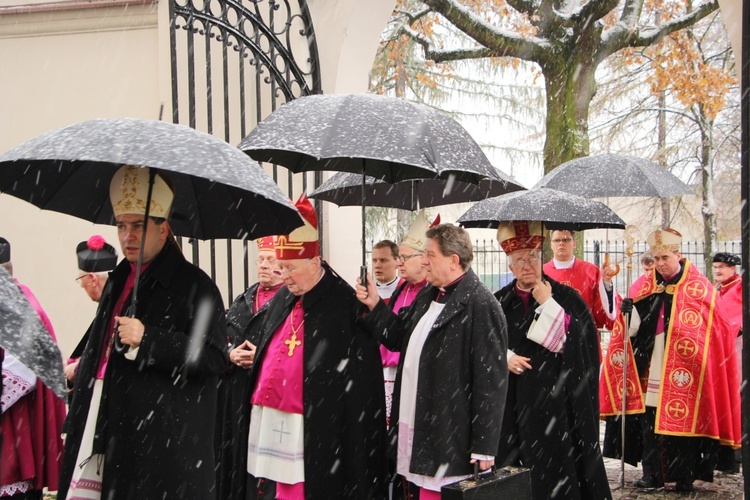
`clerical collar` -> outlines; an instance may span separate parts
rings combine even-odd
[[[527,289],[525,289],[519,286],[518,281],[516,283],[516,291],[527,294],[530,294],[532,291],[534,287]]]
[[[567,269],[572,268],[575,262],[575,256],[574,256],[568,261],[564,262],[553,258],[554,267],[557,269]]]
[[[465,273],[459,277],[455,280],[449,284],[443,287],[439,287],[439,292],[436,298],[435,297],[435,302],[440,303],[446,303],[448,299],[453,292],[457,287],[459,283],[466,275]]]
[[[376,286],[379,287],[388,287],[392,285],[397,282],[399,278],[398,274],[397,274],[394,279],[389,282],[385,283],[382,283],[376,280]]]
[[[278,291],[284,284],[283,282],[276,285],[270,286],[272,287],[267,287],[260,285],[261,288],[266,291]]]

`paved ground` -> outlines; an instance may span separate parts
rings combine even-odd
[[[621,464],[620,460],[605,459],[605,464],[612,493],[614,500],[652,500],[693,498],[706,499],[737,500],[743,499],[743,476],[739,474],[725,474],[717,472],[713,483],[698,481],[694,483],[695,489],[692,493],[679,493],[674,491],[674,484],[667,483],[666,488],[650,491],[645,491],[634,488],[633,483],[641,477],[641,471],[625,463],[625,486],[622,490],[620,477],[621,471]]]

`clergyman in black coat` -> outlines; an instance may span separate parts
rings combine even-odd
[[[579,294],[573,289],[543,276],[541,256],[542,232],[540,225],[523,221],[501,223],[497,238],[509,258],[509,266],[516,279],[495,294],[507,318],[509,342],[508,365],[510,376],[501,441],[498,452],[498,465],[521,465],[531,469],[533,499],[539,500],[552,498],[589,500],[608,499],[611,495],[599,443],[598,370],[599,366],[598,335],[591,312]]]

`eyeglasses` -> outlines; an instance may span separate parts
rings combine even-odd
[[[714,271],[719,270],[726,269],[730,267],[731,266],[723,265],[713,265],[712,267]]]
[[[571,238],[564,238],[560,239],[553,239],[552,238],[551,243],[555,244],[559,244],[564,243],[562,244],[567,244],[573,241],[573,239]]]
[[[267,258],[260,258],[256,259],[255,264],[257,265],[261,265],[264,263],[268,264],[268,265],[273,267],[276,263],[277,262],[275,258],[274,257],[271,257]]]
[[[415,254],[403,255],[399,255],[398,258],[401,262],[404,262],[413,257],[417,256],[421,256],[424,254],[420,253],[413,253]]]
[[[518,266],[522,268],[528,265],[534,266],[540,262],[539,256],[529,256],[524,259],[513,259],[512,264]]]

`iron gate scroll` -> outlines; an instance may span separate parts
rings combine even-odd
[[[237,144],[264,118],[282,104],[302,96],[321,92],[319,59],[313,27],[306,1],[252,0],[169,0],[170,28],[171,92],[172,120],[220,137],[232,144]],[[242,279],[244,291],[256,269],[250,265],[255,253],[249,250],[247,241],[203,242],[192,240],[192,262],[205,268],[210,267],[210,275],[226,293],[230,303],[236,293],[233,284],[236,278]],[[321,181],[321,173],[293,174],[276,165],[266,167],[273,178],[291,199],[311,183],[316,187]],[[217,257],[216,248],[226,244],[226,259]],[[209,263],[203,262],[205,253],[209,254]]]

